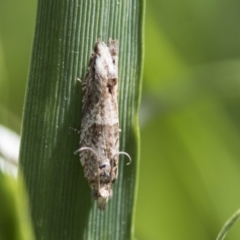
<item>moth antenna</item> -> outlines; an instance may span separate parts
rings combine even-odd
[[[78,154],[77,153],[85,150],[89,150],[95,154],[98,160],[98,156],[96,152],[96,151],[89,147],[83,147],[74,152],[74,154]]]
[[[77,132],[77,134],[80,134],[80,130],[77,129],[72,127],[69,127],[69,129],[75,132]]]
[[[98,193],[99,195],[100,185],[100,177],[99,170],[98,157],[98,153],[97,155],[96,151],[89,147],[83,147],[74,152],[74,154],[78,154],[76,153],[83,151],[88,150],[95,154],[97,159],[96,163],[97,161],[97,167],[98,175],[97,173],[98,188]]]
[[[130,155],[125,152],[119,152],[117,153],[113,156],[113,157],[111,161],[111,167],[112,165],[111,170],[111,178],[110,176],[112,182],[113,170],[113,159],[117,156],[122,154],[127,156],[129,159],[130,160],[127,164],[128,166],[131,162],[132,161],[130,156],[128,156]]]
[[[130,161],[126,164],[129,165],[130,164],[132,160],[130,156],[130,155],[125,152],[119,152],[115,154],[113,158],[115,158],[117,156],[122,154],[123,155],[127,156],[129,160]]]

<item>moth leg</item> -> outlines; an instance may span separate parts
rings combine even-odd
[[[85,91],[86,87],[86,81],[83,81],[79,78],[77,78],[77,80],[80,84],[82,88],[82,91]]]
[[[83,83],[81,79],[79,78],[77,78],[77,80],[81,85]]]
[[[112,183],[113,177],[112,178],[113,174],[113,164],[114,158],[112,158],[110,162],[111,163],[111,167],[110,178],[110,185]]]

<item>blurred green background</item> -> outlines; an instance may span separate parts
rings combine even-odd
[[[198,240],[206,240],[215,239],[224,222],[240,207],[240,67],[240,2],[235,0],[216,1],[158,0],[148,0],[146,4],[145,33],[145,53],[142,101],[140,114],[141,134],[141,161],[135,220],[135,231],[137,239]],[[8,1],[0,0],[0,123],[19,133],[20,133],[23,104],[35,22],[36,6],[36,1]],[[231,229],[226,239],[240,240],[239,223]]]

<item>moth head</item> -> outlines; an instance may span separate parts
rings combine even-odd
[[[110,180],[111,165],[110,165],[109,161],[106,161],[104,162],[99,166],[100,180],[102,183],[108,183]]]
[[[104,185],[100,187],[99,191],[93,190],[92,189],[92,194],[95,200],[96,199],[97,201],[99,210],[100,210],[104,211],[106,207],[106,205],[108,201],[112,196],[112,189],[105,185]]]

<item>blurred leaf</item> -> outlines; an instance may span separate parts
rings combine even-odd
[[[226,1],[209,1],[205,0],[197,1],[191,1],[185,0],[181,1],[173,0],[166,1],[150,0],[147,6],[159,28],[164,29],[164,33],[168,36],[169,40],[186,61],[191,65],[200,64],[206,62],[216,61],[220,59],[238,58],[240,54],[240,48],[239,44],[240,38],[240,33],[238,30],[238,23],[240,20],[239,9],[240,5],[239,1],[232,0]]]
[[[239,208],[240,196],[239,192],[240,172],[240,150],[239,146],[240,138],[240,80],[239,62],[240,56],[238,23],[239,15],[239,2],[230,0],[219,3],[218,1],[161,1],[151,0],[147,2],[146,25],[146,60],[144,71],[143,105],[141,111],[142,130],[141,167],[136,217],[136,230],[138,238],[153,239],[214,239],[218,231],[218,227],[233,210]],[[228,237],[236,240],[240,238],[240,233],[232,229]],[[143,219],[148,219],[147,225]]]
[[[16,116],[17,119],[21,119],[22,115],[23,102],[24,98],[24,92],[27,78],[30,54],[32,40],[35,20],[36,5],[36,1],[27,0],[22,2],[16,1],[8,1],[0,0],[1,9],[0,10],[0,31],[1,43],[4,59],[4,82],[6,83],[3,89],[2,89],[6,97],[5,101],[2,103],[5,107],[5,111],[12,113],[7,119],[7,125],[4,121],[5,125],[14,130],[20,133],[20,120],[17,125],[12,124],[11,116]]]
[[[1,125],[0,126],[0,168],[4,173],[8,173],[12,176],[16,177],[17,175],[18,158],[20,143],[20,136],[16,134],[16,133],[5,127]]]
[[[67,2],[62,0],[57,2],[53,1],[39,1],[34,44],[24,114],[20,155],[20,161],[29,192],[31,204],[32,217],[37,238],[58,239],[130,239],[133,233],[132,229],[135,198],[135,186],[136,182],[139,152],[138,119],[138,113],[141,84],[140,80],[142,63],[142,34],[143,2],[138,0],[113,2],[109,1],[75,1]],[[90,197],[90,188],[83,176],[83,170],[78,158],[72,154],[78,147],[79,137],[70,131],[68,127],[80,127],[80,116],[81,106],[80,87],[76,77],[83,79],[93,46],[99,36],[106,42],[109,37],[119,40],[119,71],[119,97],[121,128],[120,150],[128,152],[134,161],[130,167],[126,167],[126,163],[120,158],[118,179],[113,189],[113,197],[110,201],[104,213],[97,210],[96,205]]]
[[[144,77],[149,80],[144,82],[144,83],[148,91],[156,92],[162,87],[169,83],[169,77],[173,81],[178,74],[183,74],[189,71],[188,66],[185,60],[179,51],[175,47],[166,34],[162,28],[158,26],[156,19],[150,10],[147,11],[146,22],[146,50],[144,66]]]
[[[22,182],[20,177],[18,183],[15,179],[3,174],[0,170],[0,197],[1,201],[0,216],[0,239],[3,240],[9,239],[14,240],[32,240],[34,239],[29,218],[28,208],[25,193]]]
[[[240,141],[239,110],[240,95],[239,70],[240,62],[236,60],[228,60],[199,66],[192,69],[191,73],[181,80],[182,77],[157,90],[157,94],[151,92],[143,97],[142,119],[144,119],[142,131],[142,154],[141,175],[138,196],[136,230],[140,236],[152,239],[214,239],[218,230],[218,226],[228,213],[239,207],[240,197],[239,189],[240,175],[240,169],[239,165],[240,153],[239,143]],[[230,231],[230,239],[239,239],[239,231]],[[148,219],[148,227],[144,229],[143,217]],[[145,205],[150,200],[151,204]]]
[[[229,230],[238,219],[240,216],[240,211],[239,209],[236,213],[235,212],[233,216],[231,216],[231,217],[225,224],[221,230],[217,237],[217,240],[222,240],[224,239],[226,235]]]

